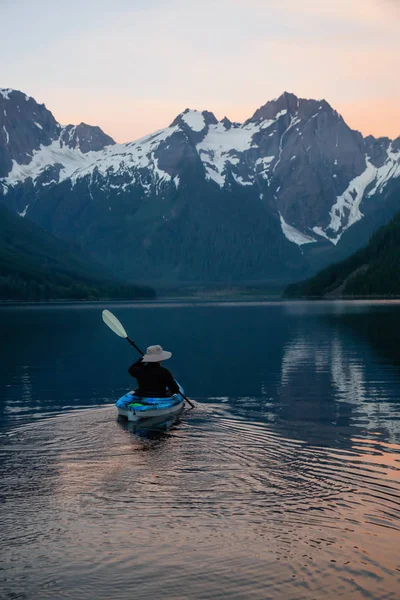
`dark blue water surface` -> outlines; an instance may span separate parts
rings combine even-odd
[[[269,303],[209,303],[22,306],[0,308],[1,359],[0,364],[0,599],[22,599],[241,599],[307,600],[314,599],[400,599],[400,304],[395,302]],[[124,340],[114,335],[100,320],[103,307],[113,310],[138,345],[160,344],[174,355],[167,365],[197,405],[168,428],[138,428],[119,420],[113,403],[135,384],[126,370],[138,355]]]

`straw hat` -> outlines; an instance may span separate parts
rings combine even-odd
[[[143,357],[143,362],[160,362],[167,359],[171,358],[172,354],[171,352],[165,351],[163,349],[160,345],[152,345],[147,348],[146,353]]]

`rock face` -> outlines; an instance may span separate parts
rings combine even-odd
[[[73,149],[78,149],[83,153],[102,150],[105,146],[116,143],[110,137],[103,133],[99,127],[93,127],[82,123],[77,126],[69,125],[63,129],[43,103],[39,104],[32,98],[19,91],[8,89],[0,89],[0,177],[6,176],[12,169],[14,160],[17,165],[29,165],[33,158],[34,154],[56,142],[60,149],[64,146]]]
[[[93,151],[99,151],[103,149],[107,146],[115,144],[114,140],[103,132],[98,126],[92,126],[82,123],[76,126],[68,125],[61,131],[59,138],[61,144],[66,146],[71,149],[79,149],[83,154]]]
[[[0,176],[2,177],[8,174],[12,167],[12,160],[21,165],[27,165],[32,160],[33,152],[39,150],[42,145],[46,146],[59,136],[60,127],[50,112],[42,105],[37,104],[34,99],[18,91],[7,89],[0,89]]]
[[[0,193],[8,206],[54,233],[81,244],[95,254],[98,259],[125,277],[153,281],[250,281],[284,277],[291,279],[302,277],[318,263],[318,267],[366,242],[369,230],[386,222],[399,207],[396,201],[385,201],[400,184],[400,140],[366,138],[349,128],[339,114],[325,101],[307,100],[285,92],[281,97],[264,105],[242,124],[218,119],[208,111],[184,110],[167,128],[132,143],[118,145],[98,128],[85,125],[60,127],[43,106],[38,128],[32,122],[38,105],[32,100],[31,108],[17,119],[20,141],[24,130],[35,133],[17,154],[8,129],[13,121],[6,122],[7,150],[0,174]],[[0,101],[21,104],[24,94],[2,90]]]

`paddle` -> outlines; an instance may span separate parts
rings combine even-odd
[[[119,336],[126,339],[143,357],[145,353],[129,338],[124,328],[118,319],[108,310],[103,310],[102,314],[102,318],[105,324],[115,333]],[[195,406],[185,395],[180,392],[181,395],[188,404],[193,408],[195,408]]]

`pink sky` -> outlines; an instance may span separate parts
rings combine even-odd
[[[118,141],[130,141],[167,125],[186,107],[212,110],[219,119],[224,116],[241,121],[249,117],[262,104],[286,91],[308,98],[325,99],[341,113],[350,126],[365,134],[384,135],[394,138],[400,135],[400,34],[400,0],[301,0],[204,0],[200,3],[186,0],[116,0],[111,4],[105,0],[70,0],[65,7],[43,0],[27,3],[22,0],[0,6],[0,19],[2,23],[2,63],[0,67],[0,86],[21,89],[45,104],[62,124],[84,122],[99,125]],[[15,22],[19,22],[19,36],[14,36]],[[25,19],[18,18],[23,7]]]
[[[52,110],[56,118],[62,123],[77,123],[82,121],[98,125],[118,142],[132,141],[164,127],[169,125],[179,113],[183,111],[187,106],[176,104],[169,105],[165,103],[159,104],[150,102],[141,104],[131,103],[130,107],[127,102],[120,98],[113,108],[112,102],[99,105],[86,111],[78,109],[58,112]],[[346,101],[329,102],[343,117],[350,127],[360,131],[365,135],[371,134],[377,137],[386,136],[394,139],[400,135],[400,102],[389,98],[365,99]],[[192,106],[192,108],[212,110],[219,119],[226,115],[232,120],[242,122],[251,116],[264,101],[260,101],[259,105],[229,106],[224,110],[222,106],[217,105],[215,109],[211,106]],[[114,111],[118,111],[118,115],[114,115]]]

